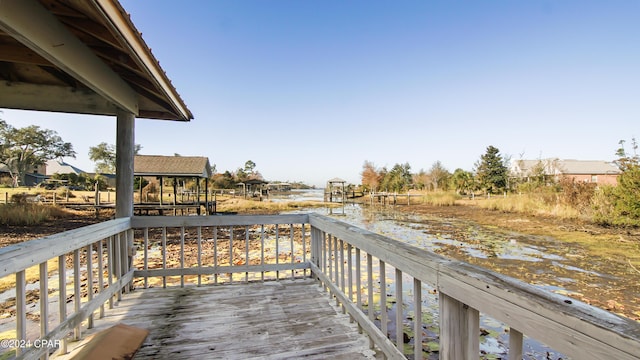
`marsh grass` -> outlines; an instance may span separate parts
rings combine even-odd
[[[551,201],[546,198],[531,194],[523,194],[519,195],[511,195],[507,197],[496,197],[488,199],[477,200],[476,205],[483,208],[500,211],[521,213],[531,215],[547,215],[565,219],[576,219],[583,218],[583,215],[575,208],[569,205],[563,204],[556,201]]]
[[[40,224],[50,219],[62,218],[69,214],[66,210],[58,207],[38,204],[24,203],[10,203],[8,204],[0,204],[0,225],[7,226],[27,226]]]
[[[434,192],[425,194],[422,198],[423,202],[435,206],[451,206],[455,205],[458,200],[462,199],[462,197],[454,192]]]

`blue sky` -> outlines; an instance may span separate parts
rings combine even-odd
[[[614,160],[618,141],[640,135],[640,1],[320,1],[191,1],[127,0],[121,2],[195,117],[190,124],[140,119],[136,121],[136,143],[141,144],[143,154],[208,156],[219,171],[235,170],[251,159],[267,180],[302,181],[319,186],[336,176],[358,184],[365,159],[380,167],[408,162],[414,172],[429,169],[436,160],[453,172],[458,167],[469,171],[490,144],[515,160],[551,157],[591,160]],[[0,117],[17,127],[35,124],[57,131],[65,141],[73,142],[78,158],[66,160],[87,171],[94,168],[88,157],[88,148],[102,142],[115,143],[115,118],[4,110]]]

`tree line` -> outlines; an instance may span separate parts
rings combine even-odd
[[[438,160],[427,170],[421,170],[416,173],[411,173],[411,167],[409,163],[395,164],[390,170],[385,167],[377,168],[373,162],[364,161],[361,177],[362,185],[365,191],[373,191],[402,192],[412,189],[421,190],[453,190],[460,194],[466,194],[477,191],[483,191],[490,194],[501,193],[507,190],[509,184],[508,169],[508,158],[503,156],[497,147],[489,146],[486,151],[476,163],[473,172],[468,171],[458,168],[452,173]]]
[[[579,182],[567,177],[556,178],[545,173],[545,167],[541,160],[531,171],[527,179],[510,176],[508,165],[510,158],[500,154],[499,149],[489,145],[474,166],[473,172],[458,168],[452,173],[447,170],[440,161],[434,162],[430,169],[412,173],[409,163],[395,164],[390,170],[385,167],[377,168],[371,161],[365,161],[361,173],[363,191],[373,191],[404,192],[412,189],[454,191],[461,195],[465,195],[480,192],[486,194],[519,193],[535,194],[538,199],[548,205],[562,204],[573,208],[586,217],[594,221],[605,225],[640,226],[640,156],[638,152],[638,143],[634,137],[629,150],[625,147],[627,141],[621,140],[615,153],[618,158],[614,162],[621,171],[616,186]]]

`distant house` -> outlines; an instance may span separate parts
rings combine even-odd
[[[50,160],[46,162],[46,177],[48,178],[55,174],[72,174],[79,175],[84,174],[88,178],[93,179],[97,177],[95,176],[100,176],[105,183],[106,183],[107,187],[114,188],[115,186],[115,174],[97,173],[91,172],[87,172],[72,165],[63,161],[57,160]]]
[[[45,168],[46,166],[46,171],[45,175],[50,176],[56,174],[68,174],[72,173],[78,175],[82,174],[86,172],[78,168],[63,161],[59,160],[50,160],[46,162]]]
[[[25,186],[35,186],[43,181],[47,178],[46,173],[46,165],[40,165],[33,168],[25,174],[24,184],[19,184]],[[0,182],[8,184],[12,184],[13,182],[10,169],[6,164],[0,164]]]
[[[617,178],[621,172],[619,168],[613,163],[604,161],[582,160],[563,160],[557,159],[523,160],[517,160],[512,162],[510,168],[510,173],[512,177],[527,180],[542,173],[547,178],[557,181],[562,177],[567,177],[579,182],[613,185],[617,185]]]

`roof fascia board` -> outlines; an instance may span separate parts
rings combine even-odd
[[[136,94],[131,87],[103,62],[86,46],[60,23],[56,17],[35,0],[2,0],[0,4],[0,27],[19,41],[96,92],[123,109],[137,115],[139,111]]]
[[[178,97],[174,88],[171,84],[148,47],[124,10],[120,5],[111,0],[95,0],[96,9],[103,14],[116,34],[116,36],[121,38],[126,45],[136,61],[144,68],[167,98],[171,100],[171,104],[181,118],[176,120],[188,121],[193,118],[190,112]]]
[[[154,177],[152,176],[158,177],[162,176],[163,177],[184,177],[186,178],[191,177],[202,178],[204,174],[190,173],[156,173],[136,172],[135,171],[134,176],[140,176],[147,177],[145,176]]]

